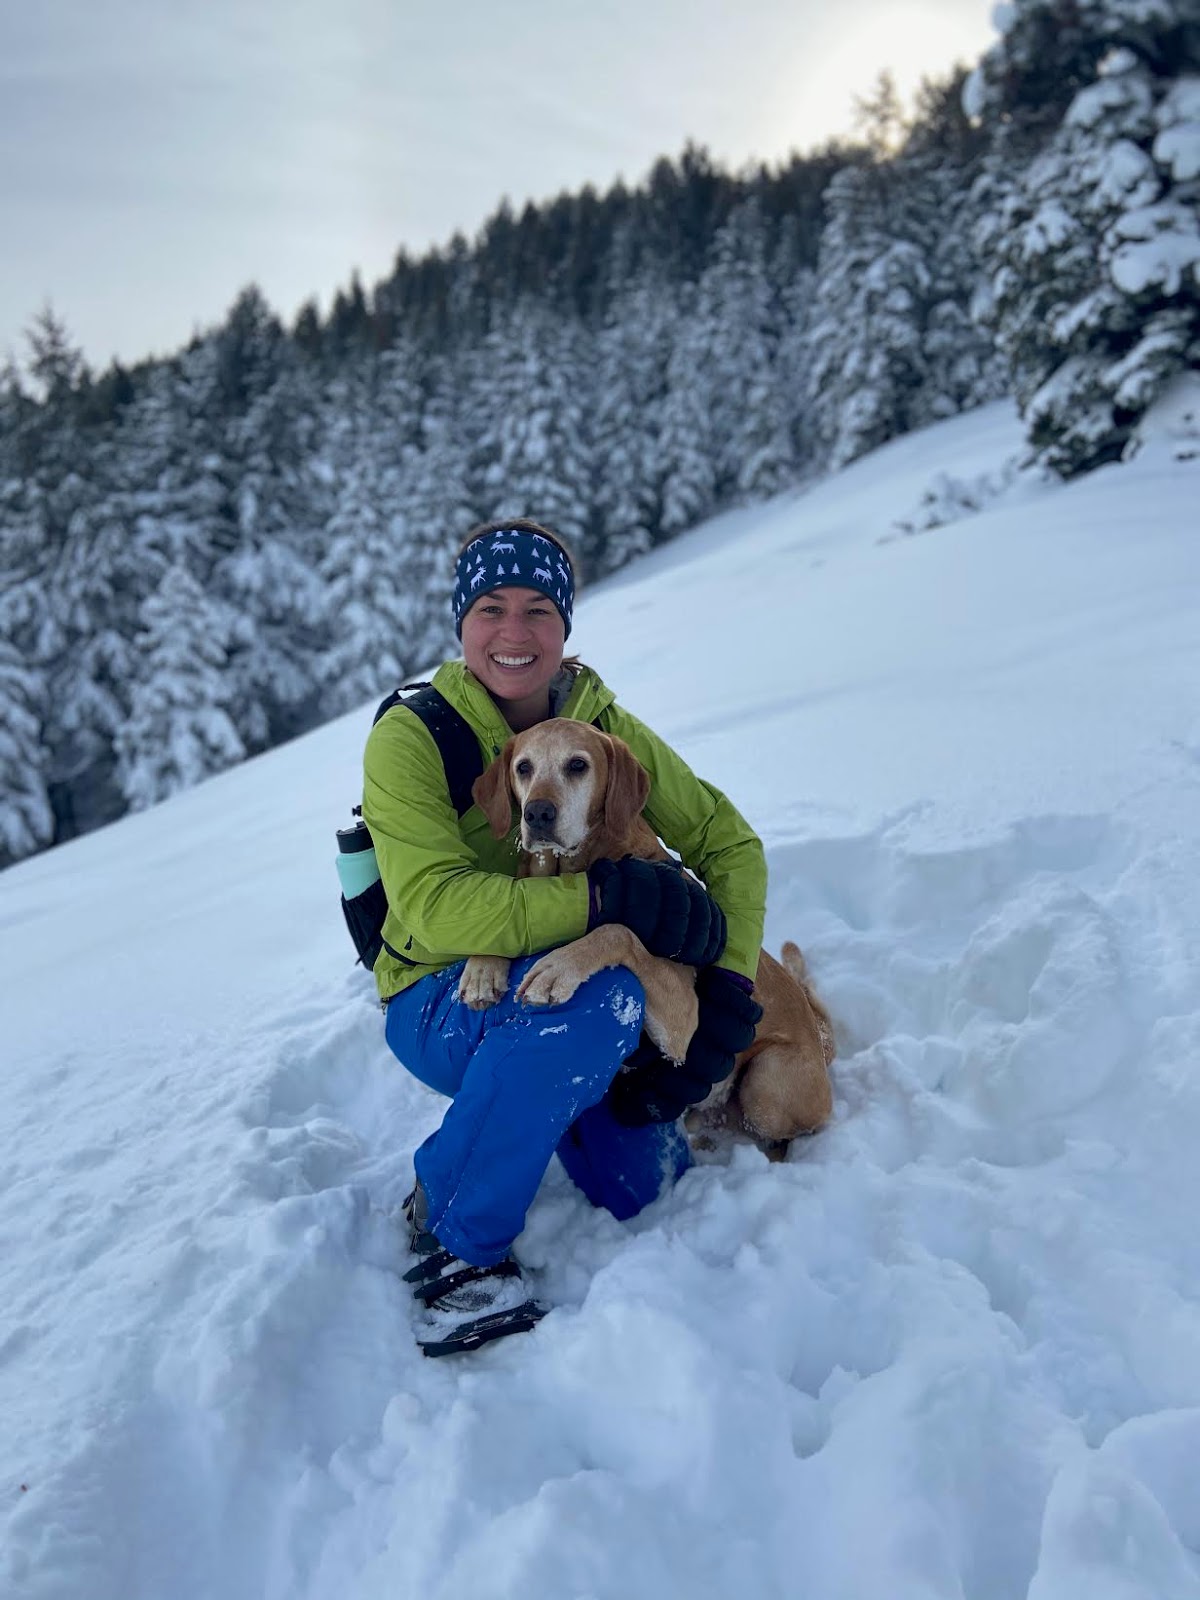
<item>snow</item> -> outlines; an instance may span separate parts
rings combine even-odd
[[[983,118],[986,107],[986,85],[981,67],[975,67],[964,77],[961,101],[963,112],[969,121],[977,123]]]
[[[1139,77],[1127,78],[1123,75],[1138,64],[1130,52],[1121,51],[1101,66],[1099,71],[1117,75],[1103,76],[1077,93],[1063,118],[1064,128],[1093,129],[1111,119],[1114,114],[1149,117],[1152,106],[1152,92],[1149,85]]]
[[[414,1350],[398,1214],[414,1147],[439,1120],[439,1101],[390,1060],[367,978],[351,970],[335,898],[333,835],[354,795],[369,707],[119,824],[10,869],[0,881],[5,1096],[0,1107],[0,1409],[5,1431],[0,1593],[39,1600],[263,1600],[761,1596],[1195,1600],[1200,1594],[1200,1174],[1200,583],[1195,463],[1158,448],[1064,486],[1008,466],[1022,439],[1016,417],[998,405],[894,442],[821,484],[715,520],[583,595],[572,640],[622,697],[738,803],[766,840],[771,871],[767,946],[796,937],[838,1026],[835,1123],[775,1166],[745,1144],[718,1150],[633,1224],[593,1212],[554,1167],[517,1248],[552,1311],[536,1331],[459,1360],[427,1362]],[[946,478],[992,486],[980,509],[924,533],[900,526]]]
[[[1058,197],[1041,200],[1029,222],[1021,229],[1020,250],[1023,261],[1030,262],[1042,257],[1049,251],[1061,248],[1078,234],[1079,226],[1074,216]]]
[[[1115,210],[1149,208],[1162,191],[1151,158],[1129,139],[1117,139],[1106,148],[1094,164],[1089,206],[1099,214],[1108,214]]]
[[[1153,152],[1156,161],[1170,169],[1175,182],[1181,184],[1191,182],[1200,176],[1200,121],[1192,121],[1165,128],[1158,135],[1154,143]]]
[[[1144,294],[1149,287],[1160,288],[1166,296],[1178,296],[1188,276],[1200,281],[1200,226],[1179,202],[1166,201],[1152,206],[1144,206],[1126,213],[1114,224],[1113,233],[1124,241],[1113,252],[1110,269],[1113,281],[1122,292],[1131,295]]]
[[[1169,460],[1194,460],[1200,453],[1200,374],[1181,373],[1172,379],[1138,425],[1127,452],[1129,456],[1142,452],[1162,455]]]

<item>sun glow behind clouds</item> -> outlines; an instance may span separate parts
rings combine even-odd
[[[3,27],[4,116],[0,118],[0,210],[6,229],[0,257],[0,361],[40,303],[51,298],[95,366],[177,348],[195,328],[216,324],[244,284],[255,280],[285,317],[315,294],[325,307],[356,266],[368,283],[387,273],[400,246],[418,254],[460,230],[472,236],[507,194],[516,206],[582,187],[640,183],[656,161],[695,140],[732,171],[758,161],[776,164],[854,129],[854,97],[869,94],[882,68],[892,68],[902,97],[959,59],[972,65],[993,37],[982,0],[656,0],[527,1],[518,8],[461,0],[452,8],[351,0],[333,8],[316,0],[205,0],[204,6],[154,6],[150,0],[59,0],[55,7],[14,7]]]
[[[864,4],[848,0],[830,13],[819,34],[806,35],[782,69],[771,104],[764,108],[763,142],[773,149],[808,150],[832,136],[854,132],[856,99],[869,93],[882,71],[891,71],[902,103],[906,108],[923,77],[939,77],[959,62],[972,66],[995,39],[988,0],[966,5],[960,0],[898,0],[885,4]]]

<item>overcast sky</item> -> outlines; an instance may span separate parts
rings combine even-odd
[[[989,0],[455,0],[36,0],[0,0],[0,353],[23,354],[22,328],[49,299],[96,366],[174,349],[221,316],[241,287],[254,280],[287,318],[312,294],[323,306],[357,266],[368,285],[386,273],[401,245],[418,252],[461,229],[471,236],[505,194],[518,204],[591,183],[640,182],[658,154],[676,155],[691,137],[732,168],[754,158],[774,162],[853,126],[853,100],[890,66],[903,92],[959,59],[973,63],[992,38]]]

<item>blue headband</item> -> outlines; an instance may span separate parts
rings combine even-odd
[[[477,597],[502,587],[521,587],[541,591],[552,601],[562,617],[566,636],[570,635],[574,593],[574,582],[569,561],[555,544],[540,534],[513,529],[484,534],[470,543],[459,556],[452,604],[457,636],[461,639],[463,618]]]

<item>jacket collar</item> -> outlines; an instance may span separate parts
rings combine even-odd
[[[488,744],[498,750],[513,733],[489,693],[460,658],[442,664],[433,675],[432,683]],[[575,676],[574,683],[556,714],[588,722],[593,721],[616,697],[590,666],[582,666]],[[553,692],[560,684],[557,678],[552,686],[552,703],[558,697]]]

